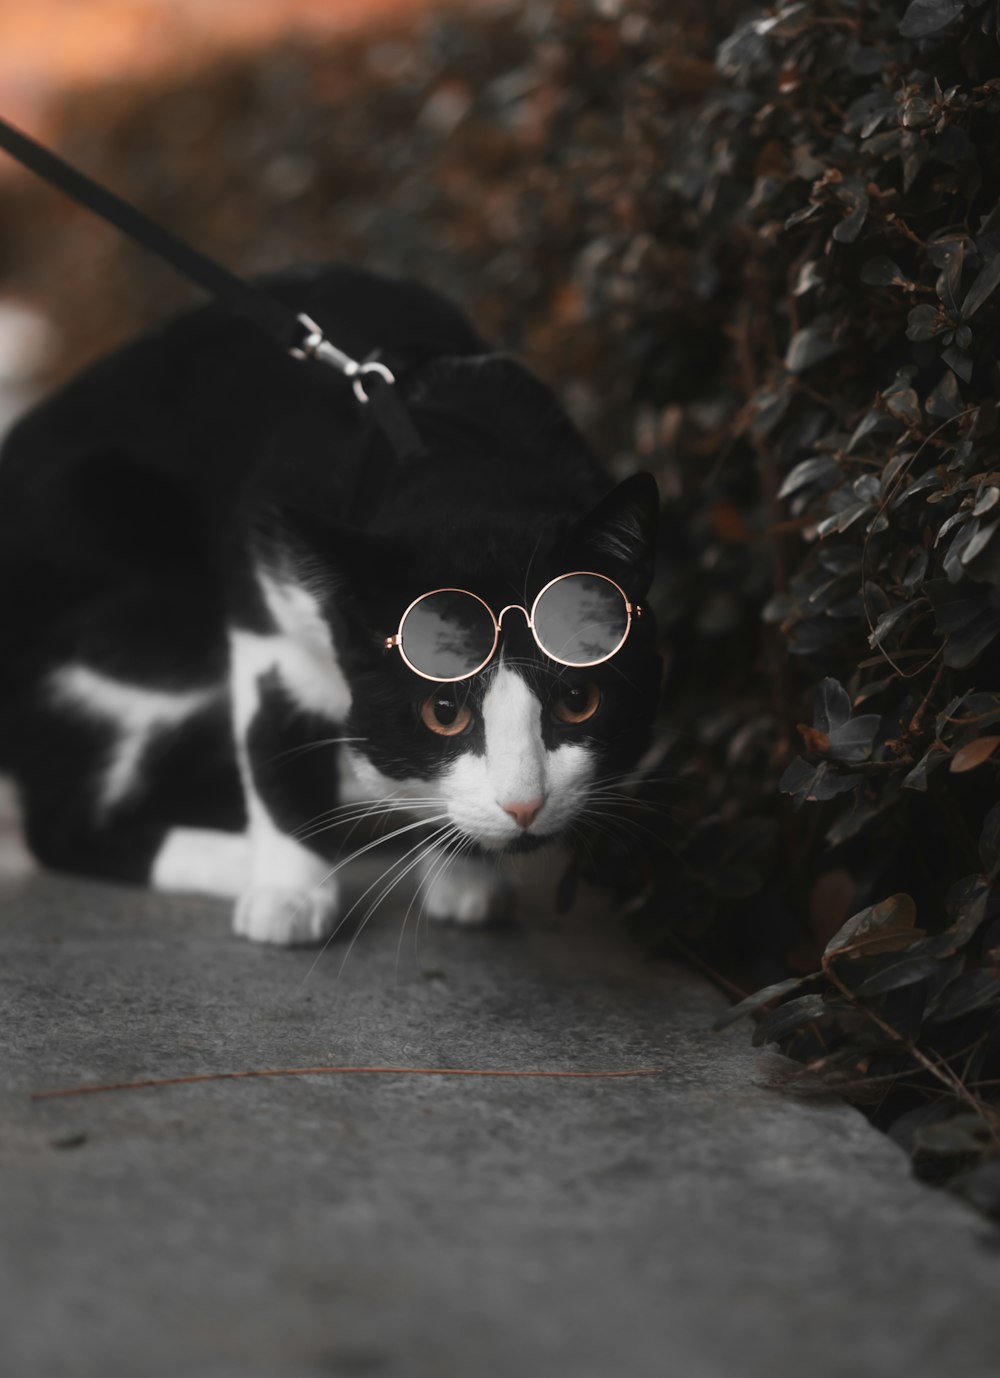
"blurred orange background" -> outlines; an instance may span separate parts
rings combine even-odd
[[[192,68],[223,52],[251,48],[285,34],[322,37],[358,30],[371,22],[433,8],[433,0],[5,0],[0,7],[0,114],[34,132],[45,132],[47,101],[54,92],[72,86],[103,85]],[[0,175],[10,170],[9,162],[2,160]]]

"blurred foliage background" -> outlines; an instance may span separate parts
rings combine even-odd
[[[996,0],[803,0],[766,10],[735,0],[550,0],[526,5],[487,1],[459,7],[380,6],[350,32],[304,31],[129,79],[64,89],[45,107],[46,132],[64,154],[242,273],[337,257],[424,279],[462,302],[483,330],[550,381],[617,473],[651,468],[665,497],[656,603],[665,636],[664,732],[630,810],[581,849],[563,897],[579,873],[615,887],[637,932],[657,948],[679,951],[737,992],[769,987],[737,1008],[804,1065],[801,1087],[837,1085],[907,1146],[925,1177],[950,1179],[991,1210],[1000,1202],[1000,898],[1000,456],[1000,291],[1000,17]],[[53,323],[52,380],[194,298],[180,279],[44,188],[10,176],[0,184],[0,291],[38,306]]]

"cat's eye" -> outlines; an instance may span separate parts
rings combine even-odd
[[[601,692],[599,687],[594,681],[581,685],[561,685],[552,706],[553,715],[560,721],[567,724],[577,724],[587,721],[597,712],[601,702]]]
[[[457,701],[454,695],[446,690],[440,690],[423,701],[420,708],[420,717],[425,726],[438,735],[449,736],[456,736],[466,731],[472,723],[473,715],[468,705]]]

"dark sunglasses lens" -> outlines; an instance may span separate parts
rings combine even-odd
[[[554,659],[573,665],[589,665],[607,659],[619,649],[625,638],[629,623],[628,608],[621,590],[606,578],[581,572],[559,579],[543,592],[534,609],[534,625],[537,638],[544,651]]]
[[[443,590],[425,596],[411,607],[404,618],[401,630],[401,647],[407,660],[420,673],[436,679],[447,680],[463,678],[476,672],[490,656],[495,642],[495,625],[487,608],[473,596],[458,590]]]

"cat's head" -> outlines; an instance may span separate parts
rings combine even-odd
[[[655,482],[639,473],[618,486],[581,518],[484,512],[442,507],[373,533],[297,520],[298,579],[310,590],[331,629],[336,658],[350,688],[351,706],[345,728],[354,770],[370,795],[440,800],[440,809],[463,837],[486,851],[522,851],[559,836],[590,809],[600,810],[602,794],[635,765],[649,738],[660,677],[653,617],[644,603],[651,579],[658,502]],[[550,660],[532,638],[525,612],[548,581],[574,571],[591,571],[615,580],[639,611],[620,650],[601,664],[577,669]],[[424,593],[441,588],[468,589],[504,618],[496,653],[485,669],[458,683],[435,683],[414,672],[397,650],[385,647],[410,603]]]

